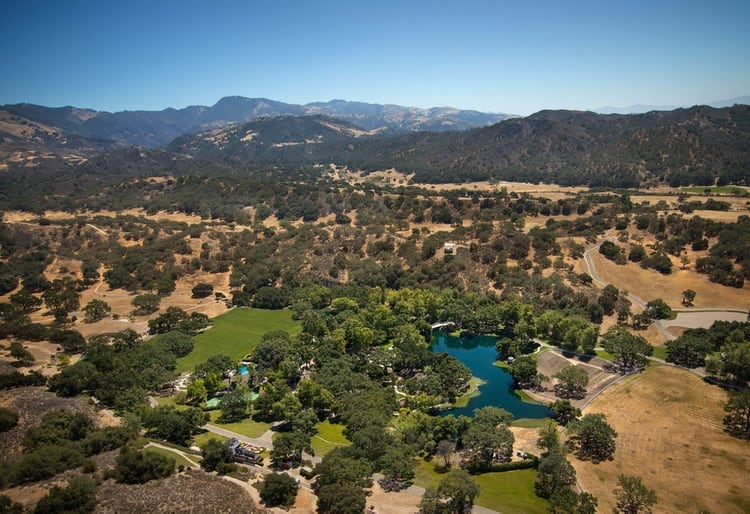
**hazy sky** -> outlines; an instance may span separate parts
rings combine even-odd
[[[109,111],[211,105],[224,95],[263,97],[294,103],[340,99],[423,107],[448,106],[525,115],[544,108],[585,109],[636,104],[687,105],[750,95],[750,0],[730,1],[716,0],[474,1],[430,0],[253,1],[133,0],[118,2],[103,0],[0,0],[0,104],[26,102],[55,106],[73,105]]]

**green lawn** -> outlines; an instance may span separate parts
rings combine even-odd
[[[653,350],[652,356],[661,359],[666,360],[666,347],[662,346],[658,347],[654,347]]]
[[[534,483],[537,472],[533,469],[488,473],[473,476],[474,481],[481,487],[479,496],[474,504],[497,511],[510,514],[515,513],[545,513],[549,511],[549,503],[545,500],[536,496],[534,489]]]
[[[312,446],[316,456],[321,457],[337,447],[346,446],[352,444],[342,433],[345,425],[339,424],[333,424],[326,420],[316,425],[318,433],[312,437]]]
[[[153,447],[149,447],[144,450],[145,451],[161,454],[168,457],[174,459],[176,468],[182,465],[187,468],[194,468],[195,465],[180,455],[174,452],[161,448]],[[200,458],[196,458],[195,461],[200,461]]]
[[[611,353],[604,351],[606,350],[595,350],[596,356],[602,359],[609,361],[614,361],[615,359],[614,355],[610,354]]]
[[[474,504],[503,513],[537,513],[548,512],[549,503],[545,500],[537,497],[534,491],[534,483],[537,472],[533,469],[502,472],[488,473],[473,475],[472,479],[480,486],[480,494]],[[434,471],[434,462],[427,462],[420,459],[415,470],[416,476],[414,482],[418,486],[426,488],[432,486],[436,486],[445,475]]]
[[[201,447],[207,443],[211,439],[216,439],[222,442],[228,441],[228,438],[222,436],[208,431],[205,432],[194,436],[194,440],[193,444],[198,447]]]
[[[711,194],[717,194],[737,196],[748,196],[749,192],[746,188],[734,186],[698,186],[694,187],[683,187],[682,190],[687,193],[698,194],[703,194],[707,192]]]
[[[241,422],[229,423],[221,423],[217,422],[217,418],[221,415],[221,410],[210,411],[210,423],[224,429],[232,431],[245,436],[255,438],[259,437],[263,434],[270,428],[270,424],[266,423],[257,422],[248,417]]]
[[[538,418],[540,419],[532,418],[520,418],[518,419],[514,419],[511,425],[515,427],[532,428],[540,428],[546,425],[551,418]]]
[[[282,310],[269,310],[249,308],[236,308],[213,319],[211,328],[199,334],[194,338],[195,348],[188,356],[177,360],[177,372],[181,373],[192,370],[198,364],[204,362],[213,355],[224,354],[237,361],[241,359],[255,348],[265,333],[274,330],[284,330],[294,334],[300,330],[300,324],[292,319],[292,312],[286,309]]]

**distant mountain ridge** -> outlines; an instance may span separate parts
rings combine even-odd
[[[424,109],[394,105],[384,105],[338,100],[301,105],[289,104],[264,98],[249,98],[238,96],[229,96],[221,99],[212,106],[191,106],[180,109],[169,108],[159,111],[123,111],[114,113],[69,107],[52,108],[31,104],[0,105],[0,109],[31,122],[54,126],[70,134],[89,139],[102,140],[149,147],[160,147],[182,135],[248,121],[263,117],[298,116],[318,114],[339,118],[356,124],[368,130],[382,130],[392,132],[464,130],[492,124],[510,117],[505,114],[495,114],[449,108]]]
[[[390,136],[356,131],[356,127],[321,117],[283,118],[266,119],[178,138],[167,149],[179,155],[239,164],[300,166],[333,163],[367,171],[395,168],[415,175],[415,180],[421,182],[467,182],[492,179],[613,187],[636,187],[640,185],[667,183],[673,185],[728,183],[750,183],[750,106],[738,105],[719,109],[704,106],[631,115],[604,115],[586,111],[545,110],[524,118],[509,119],[490,126],[461,132],[417,132]]]
[[[676,105],[661,105],[636,104],[623,107],[617,107],[609,106],[592,109],[592,111],[601,114],[637,114],[655,111],[671,111],[680,108],[686,108],[690,106],[684,105],[680,106]],[[750,96],[743,96],[730,99],[713,101],[704,105],[716,108],[730,107],[734,105],[750,105]]]

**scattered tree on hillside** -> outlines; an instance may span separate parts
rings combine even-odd
[[[200,283],[192,288],[191,292],[193,298],[204,298],[210,296],[213,292],[214,287],[210,284],[204,283]]]
[[[19,366],[27,366],[35,361],[33,354],[28,350],[19,342],[15,341],[10,344],[9,350],[10,356],[16,359],[16,364]]]
[[[147,315],[157,311],[159,308],[161,300],[160,296],[156,294],[142,294],[134,297],[131,303],[135,307],[134,314],[139,315]]]
[[[664,300],[660,299],[656,299],[650,301],[646,303],[646,307],[645,311],[651,319],[668,319],[672,314],[672,309]]]
[[[173,473],[175,465],[175,460],[171,458],[156,452],[147,450],[139,451],[132,448],[124,447],[118,456],[116,462],[116,467],[113,474],[117,482],[129,484],[142,484],[148,481],[167,477]]]
[[[566,399],[562,400],[557,400],[548,406],[553,413],[552,417],[559,423],[564,426],[566,426],[571,422],[577,420],[581,415],[581,410],[571,404],[570,400]]]
[[[692,289],[688,289],[682,292],[682,304],[686,306],[692,306],[695,299],[697,293],[693,290]]]
[[[93,299],[83,308],[84,320],[88,323],[93,323],[102,319],[111,311],[111,308],[107,302],[97,299]]]
[[[17,411],[4,407],[0,407],[0,433],[7,431],[11,429],[16,426],[19,420],[19,415]]]
[[[570,435],[568,442],[575,448],[577,456],[583,460],[590,460],[595,463],[598,463],[605,460],[612,460],[616,447],[615,441],[617,434],[613,428],[607,423],[605,415],[600,413],[588,414],[579,420],[569,424],[568,429]]]
[[[657,496],[655,491],[648,488],[643,484],[641,477],[629,476],[622,474],[618,477],[618,487],[613,491],[616,501],[615,513],[629,514],[652,513],[651,508],[657,501]]]
[[[65,487],[54,486],[47,495],[41,498],[34,509],[34,514],[55,514],[63,512],[81,514],[94,512],[96,504],[96,498],[95,496],[97,485],[95,481],[87,477],[80,476],[71,478]],[[2,512],[6,511],[0,508]]]
[[[725,407],[727,414],[724,418],[724,424],[728,433],[742,439],[750,439],[750,391],[747,390],[729,391],[729,399]]]

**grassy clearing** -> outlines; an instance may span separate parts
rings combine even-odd
[[[548,512],[548,502],[536,496],[534,491],[535,469],[487,473],[472,476],[473,480],[480,486],[480,494],[474,504],[504,513],[537,513]],[[437,473],[434,469],[434,462],[427,462],[420,459],[415,471],[416,475],[414,483],[425,488],[437,485],[446,474]]]
[[[713,186],[707,187],[703,186],[695,186],[693,187],[683,187],[682,190],[687,193],[696,194],[717,194],[733,196],[739,196],[744,197],[750,195],[747,189],[735,186]]]
[[[529,428],[540,428],[545,426],[550,419],[551,418],[543,418],[539,419],[529,418],[521,418],[517,419],[513,419],[512,426],[516,427]]]
[[[210,423],[211,423],[224,429],[229,430],[248,437],[255,438],[259,437],[270,429],[270,425],[271,424],[253,421],[250,417],[240,422],[230,423],[218,423],[217,420],[221,415],[221,410],[210,411]]]
[[[177,372],[181,373],[192,370],[198,364],[207,360],[211,355],[224,354],[236,361],[240,360],[255,348],[265,333],[274,330],[284,330],[294,334],[300,330],[298,322],[292,320],[292,312],[288,310],[269,310],[249,308],[237,308],[213,319],[211,328],[195,337],[195,348],[188,356],[177,360]]]
[[[600,358],[611,362],[615,360],[615,356],[610,353],[604,350],[595,350],[595,352],[596,356]]]
[[[343,434],[344,425],[340,424],[333,424],[326,420],[316,426],[318,433],[312,437],[312,446],[316,457],[322,457],[337,447],[347,446],[351,444],[350,442]]]
[[[666,360],[666,347],[662,346],[658,346],[653,348],[653,351],[652,356],[663,360]]]
[[[201,447],[207,443],[211,439],[216,439],[222,442],[229,440],[225,437],[208,431],[194,436],[194,440],[193,445],[199,447]]]
[[[424,488],[426,488],[437,485],[437,484],[444,475],[435,471],[434,466],[434,462],[429,462],[419,459],[415,471],[415,475],[414,484]]]
[[[475,504],[500,512],[512,514],[517,513],[522,514],[548,512],[549,503],[545,500],[536,496],[534,489],[534,483],[536,475],[536,471],[532,469],[494,473],[486,473],[472,477],[480,487],[479,497],[475,500]]]

